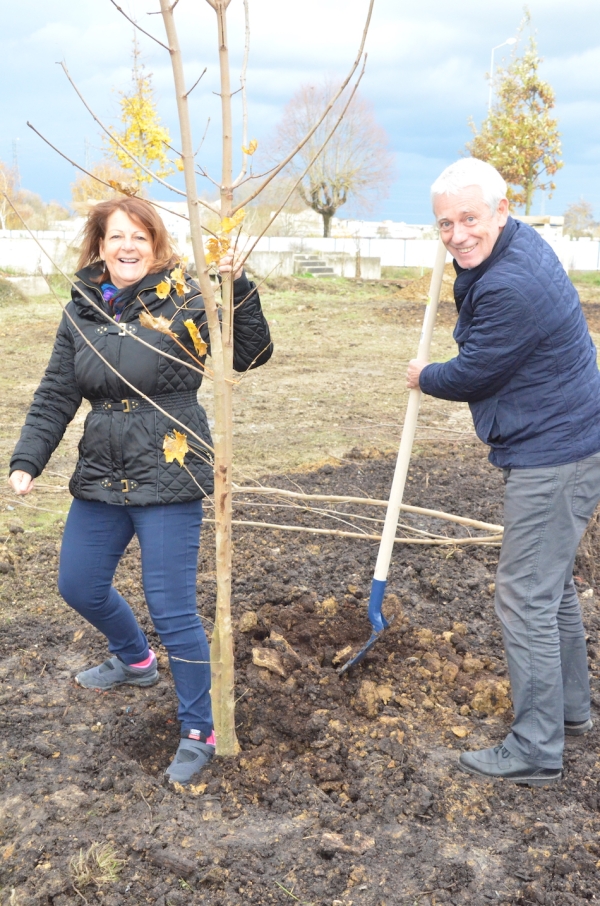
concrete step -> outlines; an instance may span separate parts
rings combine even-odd
[[[333,268],[323,265],[325,266],[313,266],[304,269],[304,273],[310,273],[314,276],[320,276],[318,277],[329,276],[334,276],[335,273]]]

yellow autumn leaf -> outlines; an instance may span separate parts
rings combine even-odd
[[[180,266],[171,271],[170,277],[175,283],[176,292],[179,297],[191,291],[190,287],[186,284],[184,272]]]
[[[176,167],[178,171],[182,172],[184,169],[184,163],[182,159],[178,158],[175,162]]]
[[[140,314],[140,324],[144,327],[175,337],[176,335],[171,329],[171,322],[162,315],[156,317],[145,311]]]
[[[230,245],[228,237],[219,238],[211,237],[206,241],[206,260],[209,265],[218,265],[220,260],[228,250]]]
[[[242,146],[242,150],[244,154],[250,155],[254,154],[258,146],[258,141],[255,139],[251,139],[248,147]]]
[[[245,217],[245,211],[241,208],[232,218],[226,217],[221,220],[221,231],[226,234],[230,233],[242,223]]]
[[[202,338],[198,328],[192,319],[188,319],[183,322],[191,337],[196,351],[198,355],[203,356],[207,353],[208,347],[206,343]]]
[[[165,435],[163,443],[163,449],[166,462],[169,463],[175,460],[179,462],[180,466],[184,466],[184,458],[189,449],[187,442],[187,435],[174,429],[172,434]]]
[[[159,299],[163,300],[167,298],[170,292],[171,288],[171,284],[169,280],[165,279],[158,284],[156,288],[156,293]]]

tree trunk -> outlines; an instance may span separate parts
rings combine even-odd
[[[219,321],[218,309],[205,258],[195,172],[192,136],[182,59],[175,27],[171,0],[159,0],[171,53],[181,135],[182,155],[190,221],[191,237],[198,278],[204,301],[210,337],[215,408],[214,449],[215,457],[215,512],[216,534],[217,596],[215,626],[211,647],[212,695],[218,755],[235,754],[238,749],[234,717],[233,657],[230,609],[231,575],[231,545],[232,371],[232,288],[230,279],[223,280],[223,325]],[[223,130],[224,168],[231,165],[231,120],[226,121],[224,114]],[[221,91],[230,95],[228,78]],[[221,66],[226,66],[226,46]],[[228,145],[229,151],[227,159],[224,151]],[[221,18],[218,30],[221,38]],[[216,9],[218,17],[222,10]]]
[[[323,238],[330,238],[330,226],[333,215],[330,213],[322,213],[323,221]]]
[[[529,183],[526,187],[526,198],[525,215],[528,216],[530,215],[535,191],[535,186]]]
[[[212,700],[218,751],[222,755],[235,755],[239,750],[235,729],[235,689],[233,638],[231,619],[232,519],[233,414],[232,405],[233,367],[233,280],[226,276],[221,284],[224,382],[219,409],[215,408],[215,510],[216,544],[217,596],[214,630],[211,644]],[[231,94],[226,19],[226,10],[230,0],[218,0],[215,4],[218,26],[222,120],[221,218],[230,217],[233,208],[232,133]]]

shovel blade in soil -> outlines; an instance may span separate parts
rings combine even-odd
[[[359,650],[357,654],[343,665],[338,671],[338,675],[342,675],[350,668],[360,663],[384,632],[389,624],[386,623],[386,625],[381,631],[373,631],[367,643]]]
[[[368,615],[372,628],[372,633],[366,644],[348,661],[337,671],[340,676],[349,669],[361,662],[390,624],[382,614],[382,604],[386,586],[386,580],[379,580],[374,578],[372,582],[368,611]]]

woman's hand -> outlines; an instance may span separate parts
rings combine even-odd
[[[14,470],[9,477],[9,482],[14,492],[18,495],[25,495],[31,492],[34,488],[34,480],[30,474],[21,470]]]
[[[407,383],[406,385],[408,389],[419,389],[419,379],[422,369],[426,366],[427,362],[414,359],[409,362],[407,370]]]
[[[219,273],[222,275],[230,275],[233,271],[233,279],[236,280],[242,276],[243,270],[243,263],[240,263],[239,260],[234,262],[234,256],[233,252],[227,252],[221,259],[219,265]]]

